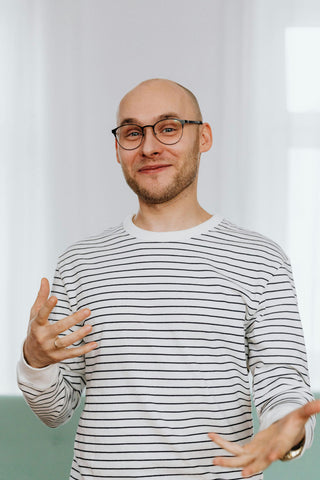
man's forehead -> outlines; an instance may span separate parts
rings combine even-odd
[[[150,117],[145,116],[145,120],[143,120],[144,116],[143,115],[137,116],[128,117],[122,116],[119,118],[120,122],[121,125],[130,123],[139,124],[144,124],[149,122],[154,123],[161,120],[172,118],[182,118],[181,114],[175,111],[168,111],[168,112],[157,115]]]
[[[171,82],[159,81],[139,85],[124,96],[119,105],[117,120],[121,123],[130,119],[138,120],[142,122],[147,121],[147,122],[170,116],[183,117],[188,111],[193,112],[192,103],[181,87]]]

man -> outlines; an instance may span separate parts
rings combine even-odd
[[[50,298],[48,281],[43,278],[38,296],[32,308],[29,328],[18,370],[19,385],[32,409],[47,425],[55,427],[68,420],[79,402],[82,391],[86,386],[86,400],[76,436],[70,479],[205,479],[216,480],[239,479],[246,475],[261,480],[261,471],[275,460],[297,456],[311,444],[315,413],[320,411],[320,402],[313,401],[309,386],[304,344],[288,258],[277,245],[262,236],[239,228],[217,215],[211,215],[200,206],[197,199],[197,184],[200,155],[210,149],[212,142],[211,126],[203,122],[197,101],[191,92],[172,81],[155,79],[142,83],[127,94],[120,103],[115,134],[116,154],[127,182],[139,198],[139,211],[118,226],[69,248],[60,258]],[[260,419],[260,432],[252,439],[252,426],[249,377],[248,372],[252,373],[255,402]]]

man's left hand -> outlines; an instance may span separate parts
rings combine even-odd
[[[320,412],[320,400],[314,400],[295,410],[255,435],[252,440],[243,446],[241,446],[236,443],[225,440],[217,434],[213,433],[208,434],[211,440],[225,450],[231,453],[233,457],[216,457],[213,461],[214,465],[232,468],[242,468],[242,477],[248,477],[266,469],[271,463],[281,458],[304,438],[305,432],[305,425],[309,418],[313,415]]]

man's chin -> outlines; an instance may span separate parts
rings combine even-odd
[[[166,185],[160,185],[159,183],[147,186],[142,184],[142,182],[138,182],[127,175],[124,176],[128,185],[138,197],[143,202],[150,205],[162,204],[170,201],[174,199],[193,183],[196,179],[197,173],[197,167],[195,164],[195,168],[187,171],[185,175],[176,176],[173,180]]]
[[[178,192],[167,192],[155,194],[154,192],[142,191],[140,190],[135,192],[140,200],[147,204],[153,205],[166,203],[174,198],[178,195]]]

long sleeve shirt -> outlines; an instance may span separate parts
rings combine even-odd
[[[262,429],[312,399],[309,383],[304,341],[290,264],[286,255],[274,242],[258,234],[238,227],[216,215],[207,221],[191,229],[171,232],[154,232],[143,230],[134,225],[130,217],[118,226],[107,230],[100,235],[72,245],[59,259],[52,291],[59,301],[49,320],[55,322],[84,307],[91,309],[91,316],[65,335],[87,323],[93,326],[92,332],[81,341],[97,341],[98,347],[85,356],[72,359],[40,369],[33,369],[21,359],[18,366],[18,384],[33,411],[49,426],[55,427],[66,422],[71,416],[85,389],[85,404],[77,430],[70,479],[165,480],[241,480],[241,470],[222,468],[212,464],[214,456],[226,454],[208,438],[208,432],[216,432],[229,440],[243,444],[249,441],[253,433],[251,407],[251,389]],[[306,424],[306,449],[311,445],[314,425],[313,419]],[[251,478],[262,479],[261,473]]]

